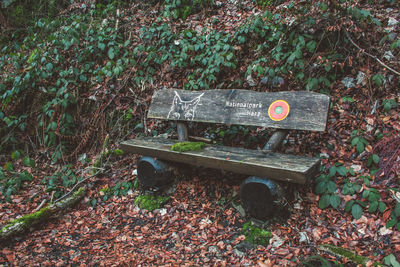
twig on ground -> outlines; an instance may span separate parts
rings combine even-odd
[[[374,59],[380,64],[389,70],[396,74],[400,76],[400,72],[397,71],[387,65],[383,62],[377,57],[367,52],[354,42],[350,36],[350,35],[346,30],[345,33],[347,37],[353,45],[357,48],[364,54]]]
[[[46,204],[47,200],[48,199],[44,199],[37,208],[34,209],[34,212],[38,211]]]

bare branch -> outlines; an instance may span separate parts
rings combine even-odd
[[[345,33],[347,37],[353,45],[359,49],[360,51],[361,52],[374,59],[380,64],[389,70],[396,74],[400,76],[400,72],[397,71],[387,65],[383,62],[377,57],[367,52],[354,42],[350,36],[350,35],[346,30]]]

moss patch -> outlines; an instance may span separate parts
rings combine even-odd
[[[253,244],[258,245],[267,246],[271,237],[271,232],[257,227],[252,225],[251,222],[248,222],[243,225],[242,232],[246,237],[246,241]]]
[[[160,208],[171,198],[167,196],[162,196],[144,195],[140,195],[135,199],[134,204],[138,205],[141,209],[145,209],[149,211],[152,211]]]
[[[357,264],[361,264],[361,265],[365,266],[368,261],[370,260],[369,258],[358,255],[344,248],[331,245],[327,244],[324,244],[319,247],[320,249],[331,253],[337,256],[346,258],[351,261]],[[373,266],[377,266],[379,265],[376,261],[373,265]]]
[[[207,144],[203,142],[182,142],[172,145],[172,146],[170,150],[173,151],[183,152],[190,151],[199,151],[203,149],[203,148],[207,146]]]
[[[42,221],[47,218],[51,215],[51,210],[49,207],[45,207],[36,212],[32,213],[33,214],[28,214],[20,218],[13,220],[8,223],[1,229],[1,233],[5,232],[10,228],[15,225],[21,223],[23,224],[23,228],[27,229],[31,227],[32,225]]]

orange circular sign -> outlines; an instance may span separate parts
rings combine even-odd
[[[270,105],[268,110],[268,114],[271,119],[275,121],[280,121],[284,119],[288,116],[290,111],[290,107],[288,103],[286,101],[282,100],[276,100]]]

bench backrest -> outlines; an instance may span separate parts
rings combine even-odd
[[[167,90],[159,90],[154,93],[148,114],[148,118],[185,121],[191,121],[241,125],[258,126],[285,129],[292,129],[316,131],[325,131],[327,118],[329,107],[329,98],[327,95],[311,92],[304,91],[282,92],[256,92],[247,90],[235,89],[223,89],[200,91],[190,91],[174,89]]]

